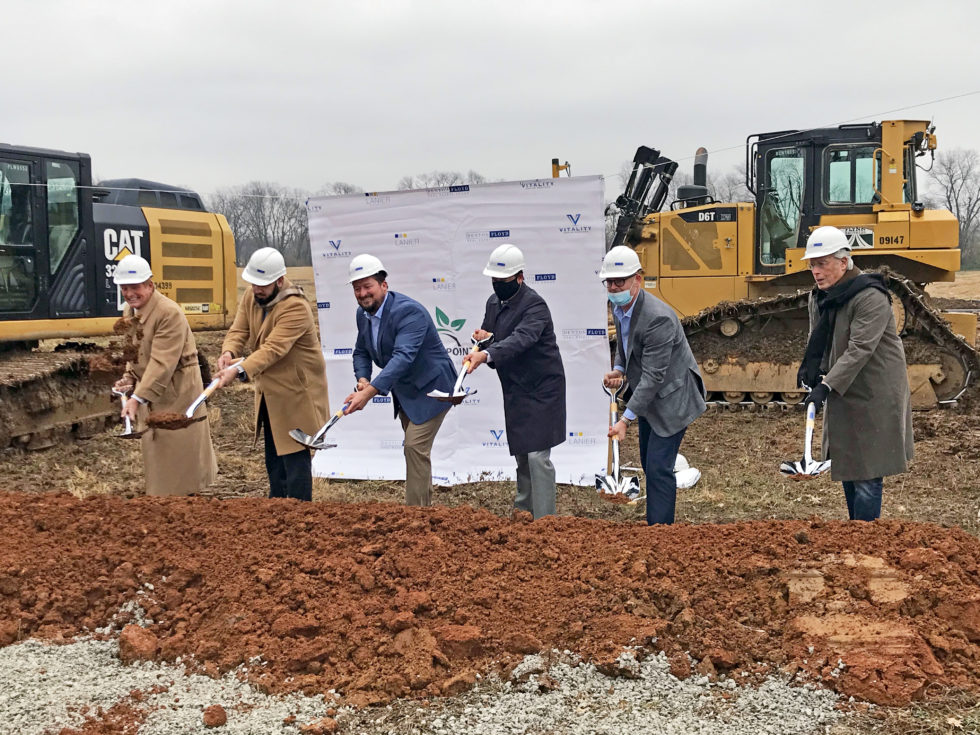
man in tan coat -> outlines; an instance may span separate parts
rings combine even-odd
[[[298,428],[313,435],[325,422],[329,412],[325,364],[316,332],[312,310],[301,288],[292,284],[285,276],[286,270],[283,256],[273,248],[261,248],[253,254],[243,274],[243,279],[252,285],[241,301],[234,321],[226,336],[218,362],[220,386],[224,387],[240,376],[254,381],[256,417],[255,440],[261,427],[264,434],[266,466],[270,482],[270,497],[285,497],[308,501],[312,499],[311,451],[288,436],[291,429]],[[247,350],[251,353],[238,365],[230,364]]]
[[[114,279],[127,303],[123,313],[124,319],[130,319],[138,339],[138,353],[135,361],[128,361],[124,377],[116,382],[116,389],[132,393],[121,414],[130,417],[139,426],[145,425],[151,406],[154,412],[183,412],[203,390],[196,343],[188,322],[180,306],[155,290],[150,267],[146,260],[130,254],[120,261],[115,272]],[[217,468],[205,406],[201,405],[195,415],[205,419],[180,430],[148,429],[141,438],[147,495],[185,495],[198,492],[215,481]]]

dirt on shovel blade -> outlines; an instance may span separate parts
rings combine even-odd
[[[151,413],[147,419],[147,424],[150,428],[167,429],[171,430],[184,428],[201,419],[195,418],[188,418],[182,414],[173,412],[160,412],[158,413]]]

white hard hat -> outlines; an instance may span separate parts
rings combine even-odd
[[[144,258],[131,254],[122,258],[118,263],[114,273],[113,280],[116,285],[132,285],[144,283],[154,277],[148,262]]]
[[[243,280],[251,284],[259,286],[268,286],[287,274],[286,268],[283,256],[280,252],[270,247],[265,247],[257,250],[252,254],[242,275]]]
[[[483,274],[494,278],[508,278],[523,270],[525,266],[525,259],[521,250],[512,244],[503,243],[491,253]]]
[[[630,247],[621,245],[610,249],[604,258],[599,274],[601,281],[610,278],[624,278],[636,274],[641,268],[640,261],[635,251]]]
[[[675,473],[675,481],[678,489],[685,489],[693,487],[698,482],[701,477],[701,472],[695,468],[689,468]]]
[[[356,281],[379,273],[386,270],[385,269],[380,259],[370,254],[363,254],[353,257],[349,266],[349,279],[348,283],[352,284]]]
[[[804,260],[832,255],[843,249],[851,251],[851,244],[847,236],[837,227],[829,226],[821,226],[812,232],[808,238],[804,254],[801,258]]]
[[[686,458],[682,454],[678,453],[675,460],[674,471],[675,473],[680,471],[689,469],[690,466]]]

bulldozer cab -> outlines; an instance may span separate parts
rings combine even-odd
[[[883,246],[912,244],[908,231],[874,237],[880,222],[909,222],[909,213],[914,207],[918,211],[915,169],[915,157],[935,147],[930,125],[921,121],[895,121],[801,131],[783,131],[750,136],[747,142],[746,185],[756,196],[755,228],[756,232],[754,273],[779,275],[787,272],[787,250],[802,249],[810,232],[819,225],[831,224],[840,227],[848,235],[854,252]],[[881,212],[905,212],[904,216],[881,216]]]

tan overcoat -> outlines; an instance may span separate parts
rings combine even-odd
[[[136,315],[142,330],[136,362],[127,362],[126,374],[135,380],[134,394],[150,403],[138,407],[136,428],[145,428],[148,413],[176,412],[182,414],[203,390],[195,339],[183,312],[177,304],[155,290],[149,301]],[[184,495],[197,492],[213,483],[218,473],[205,406],[201,405],[194,416],[205,416],[204,420],[178,430],[149,429],[141,438],[147,495]],[[128,304],[124,309],[124,317],[134,316]]]
[[[241,365],[255,385],[255,440],[261,430],[258,419],[260,404],[264,397],[278,456],[305,449],[287,434],[296,427],[312,435],[326,422],[329,412],[325,364],[316,331],[312,309],[302,290],[286,279],[277,297],[264,307],[255,302],[252,290],[247,290],[241,301],[234,321],[222,345],[222,353],[228,351],[236,358],[241,356],[248,348],[251,352]]]

